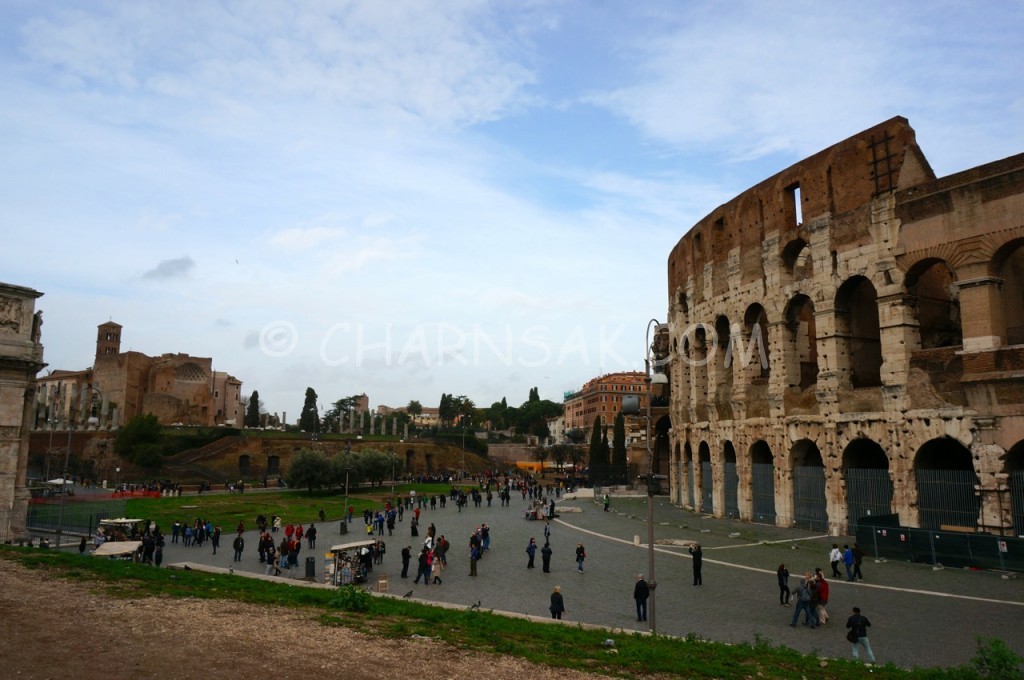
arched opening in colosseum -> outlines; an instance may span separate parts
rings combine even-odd
[[[787,306],[785,312],[787,335],[787,343],[784,349],[784,365],[786,373],[786,415],[803,415],[817,413],[817,401],[814,389],[817,383],[818,367],[817,338],[813,303],[808,296],[801,294],[793,297]]]
[[[240,475],[245,476],[250,475],[251,471],[251,462],[249,454],[244,454],[239,456],[238,461],[238,470]]]
[[[961,346],[963,342],[960,313],[959,294],[954,273],[943,260],[930,259],[917,264],[908,271],[905,281],[907,289],[915,303],[919,328],[920,345],[921,349]]]
[[[744,332],[742,337],[743,347],[741,351],[739,340],[734,345],[733,360],[743,372],[746,382],[745,407],[747,417],[768,417],[769,413],[768,385],[770,377],[770,353],[768,319],[766,312],[762,305],[755,303],[749,306],[744,315]]]
[[[795,281],[813,279],[813,262],[809,245],[803,239],[799,238],[788,243],[783,250],[782,257],[785,269]]]
[[[814,531],[827,531],[828,527],[825,474],[822,456],[818,447],[813,441],[803,439],[795,443],[791,451],[793,488],[794,518],[794,526]]]
[[[888,515],[892,513],[893,484],[889,471],[889,460],[881,446],[870,439],[856,439],[847,446],[843,453],[843,469],[846,486],[846,494],[848,533],[853,534],[861,520],[870,521],[871,516]]]
[[[713,495],[713,475],[710,448],[706,441],[702,441],[698,448],[698,456],[700,467],[701,505],[700,511],[709,514],[714,514]]]
[[[733,420],[732,400],[733,386],[733,368],[731,352],[730,325],[728,317],[721,314],[715,321],[715,350],[712,362],[712,369],[715,376],[715,408],[719,420]]]
[[[689,362],[690,372],[693,388],[695,418],[697,422],[704,422],[709,420],[708,396],[708,361],[707,328],[702,324],[698,324],[687,331],[690,335],[684,340],[684,351]]]
[[[882,363],[879,316],[876,291],[871,282],[863,276],[853,276],[838,289],[836,296],[836,332],[839,354],[837,361],[841,384],[855,389],[882,386],[880,370]]]
[[[980,500],[975,491],[979,481],[974,469],[971,452],[957,440],[950,437],[941,437],[927,442],[918,450],[914,462],[918,498],[919,524],[921,528],[936,530],[946,529],[977,531],[980,506]]]
[[[675,495],[672,500],[672,502],[681,506],[685,503],[684,489],[685,487],[685,464],[682,455],[682,449],[678,442],[676,442],[673,454],[675,477],[673,484]]]
[[[739,502],[738,498],[739,482],[735,450],[732,442],[727,440],[723,447],[724,471],[724,512],[726,517],[733,518],[739,518]]]
[[[683,448],[684,463],[687,477],[686,485],[687,491],[687,499],[686,504],[692,508],[696,508],[695,499],[695,478],[694,461],[691,444],[686,442]]]
[[[1024,439],[1012,447],[1005,457],[1004,470],[1009,476],[1009,485],[1011,498],[1012,516],[1014,535],[1024,538]]]
[[[750,485],[752,504],[752,521],[774,525],[776,521],[775,487],[774,483],[775,473],[774,459],[770,446],[764,440],[758,440],[749,448],[749,454],[752,466]]]
[[[998,265],[998,277],[1002,280],[1003,322],[1002,340],[1007,345],[1024,345],[1024,306],[1021,302],[1024,298],[1024,239],[1016,239],[1002,247],[993,259],[993,264]]]
[[[671,427],[671,423],[668,416],[663,416],[654,423],[654,474],[667,475],[670,468],[670,439],[669,434]]]

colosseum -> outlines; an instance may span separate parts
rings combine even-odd
[[[653,354],[670,378],[668,406],[655,412],[655,472],[667,473],[672,502],[709,514],[841,534],[853,533],[864,517],[897,513],[903,526],[1024,536],[1024,153],[937,179],[905,118],[895,117],[807,158],[755,186],[710,213],[682,237],[668,257],[669,323],[654,339]]]

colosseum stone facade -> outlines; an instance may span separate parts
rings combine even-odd
[[[668,474],[672,501],[712,515],[851,534],[861,517],[898,513],[902,525],[1024,536],[1024,153],[937,179],[905,118],[895,117],[799,162],[718,207],[681,238],[668,259],[669,323],[666,370],[670,375],[670,405],[656,414],[655,468]]]

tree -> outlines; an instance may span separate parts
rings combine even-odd
[[[627,460],[626,439],[624,415],[621,411],[616,416],[614,423],[611,460],[611,473],[616,479],[620,479],[624,484],[627,474]]]
[[[307,387],[305,394],[305,400],[301,412],[299,422],[299,426],[302,431],[309,433],[313,433],[319,431],[320,427],[317,403],[317,395],[312,387]]]
[[[249,400],[244,418],[244,423],[245,427],[255,428],[260,426],[260,413],[259,396],[258,391],[254,390]]]
[[[356,459],[359,468],[363,478],[371,482],[372,485],[377,486],[381,485],[385,480],[391,479],[393,466],[392,456],[386,453],[377,450],[367,449],[360,452]]]
[[[537,446],[534,450],[534,456],[537,461],[541,464],[541,474],[543,477],[544,471],[544,464],[549,456],[549,450],[543,446]]]
[[[152,414],[145,414],[134,417],[119,430],[115,438],[114,449],[120,456],[134,461],[135,449],[144,445],[156,445],[159,441],[162,428],[156,416]]]
[[[573,428],[565,432],[566,438],[573,444],[583,444],[586,440],[586,432],[581,428]]]
[[[571,450],[575,447],[565,444],[557,444],[550,447],[551,456],[557,467],[560,469],[564,467],[566,461],[570,459],[571,455]]]
[[[410,400],[405,411],[412,417],[414,425],[421,414],[422,416],[422,410],[423,408],[420,402],[416,400]]]
[[[538,387],[534,387],[529,390],[528,402],[540,401],[539,392]]]
[[[364,475],[358,460],[358,454],[353,454],[351,451],[347,450],[329,459],[332,469],[331,476],[335,484],[340,485],[344,485],[347,479],[349,488],[358,487],[363,483]]]
[[[303,448],[293,459],[284,478],[289,487],[298,488],[306,487],[310,494],[316,489],[332,486],[334,481],[332,465],[322,453]]]
[[[607,470],[609,462],[606,450],[602,442],[602,433],[601,420],[600,416],[595,416],[591,434],[589,455],[591,484],[597,485],[604,482],[607,474]]]

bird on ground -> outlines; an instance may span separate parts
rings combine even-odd
[[[479,600],[474,604],[470,606],[470,610],[475,610],[479,609],[481,605],[481,601]]]
[[[408,598],[412,596],[414,592],[415,591],[409,591],[402,597],[407,598]]]

